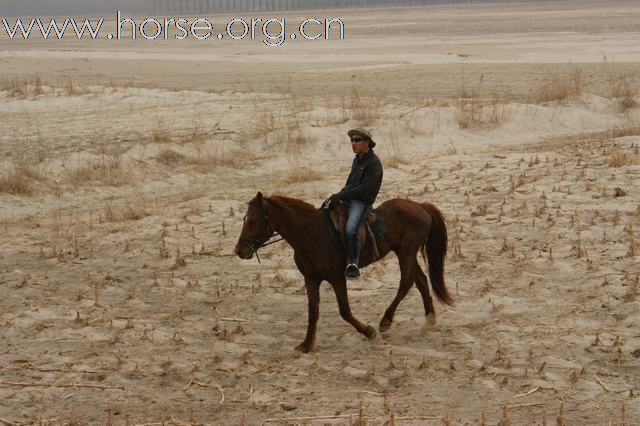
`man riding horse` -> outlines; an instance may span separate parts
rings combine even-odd
[[[371,209],[381,186],[383,175],[383,166],[373,150],[376,145],[368,131],[360,128],[350,130],[347,134],[350,138],[352,150],[356,155],[353,161],[351,170],[344,188],[338,193],[331,195],[329,207],[332,208],[339,203],[343,204],[347,211],[346,234],[348,249],[348,256],[345,277],[349,279],[356,279],[360,276],[359,267],[359,262],[361,243],[358,236],[358,229],[367,212]]]

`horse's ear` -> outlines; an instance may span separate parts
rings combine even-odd
[[[263,200],[263,194],[259,191],[256,196],[256,199],[259,204],[262,204]]]

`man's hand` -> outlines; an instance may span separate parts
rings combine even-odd
[[[330,196],[329,208],[333,208],[334,207],[339,203],[340,199],[340,195],[338,194],[334,194]]]

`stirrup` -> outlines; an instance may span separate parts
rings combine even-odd
[[[360,277],[360,273],[358,267],[355,263],[351,263],[346,267],[345,272],[345,278],[349,280],[352,280],[357,279]]]

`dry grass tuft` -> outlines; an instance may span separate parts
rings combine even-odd
[[[575,68],[573,72],[567,75],[554,74],[550,77],[544,78],[545,82],[538,87],[536,92],[532,96],[534,102],[542,103],[547,102],[563,101],[581,94],[583,89],[582,84],[582,68]]]
[[[608,97],[617,100],[618,109],[622,112],[625,112],[630,109],[638,107],[638,103],[635,98],[638,93],[637,87],[634,86],[627,75],[615,76],[610,75],[609,80]]]
[[[301,183],[321,180],[323,178],[323,174],[318,171],[309,169],[304,166],[297,167],[293,166],[290,170],[287,176],[283,182],[288,184],[297,183]]]
[[[343,113],[345,121],[349,120],[353,120],[361,126],[366,127],[370,126],[378,119],[382,116],[384,105],[384,101],[385,97],[383,95],[375,97],[363,97],[355,88],[352,94],[349,98],[343,98]]]
[[[203,128],[197,124],[191,129],[173,129],[167,126],[161,118],[156,118],[155,124],[149,133],[141,137],[142,144],[167,144],[171,143],[200,145],[208,139],[212,134],[225,133],[230,133],[217,127],[208,130]]]
[[[250,139],[267,139],[268,135],[276,130],[276,118],[273,112],[266,109],[261,109],[255,112],[254,118],[255,117],[247,134]]]
[[[65,89],[65,94],[68,96],[74,96],[78,94],[78,92],[72,80],[70,79],[68,79],[68,80],[64,89]]]
[[[505,104],[503,99],[497,96],[493,96],[491,103],[491,111],[489,117],[489,123],[497,126],[509,120],[510,115],[509,110]]]
[[[501,102],[499,98],[494,97],[490,103],[476,98],[459,98],[457,101],[455,115],[457,123],[460,129],[490,129],[498,126],[508,120],[509,115],[506,106]]]
[[[312,105],[310,100],[298,96],[294,93],[282,93],[282,99],[273,108],[265,108],[265,102],[256,102],[254,105],[254,111],[251,115],[251,120],[243,137],[247,140],[254,139],[263,140],[267,143],[272,142],[276,142],[280,145],[283,141],[288,145],[298,137],[295,133],[301,133],[304,126],[308,120]]]
[[[622,152],[618,150],[614,150],[611,154],[608,161],[608,165],[611,167],[621,167],[629,164],[630,163],[630,159],[627,154]]]
[[[100,161],[89,162],[67,173],[67,181],[75,187],[79,187],[85,184],[99,182],[105,185],[112,186],[122,186],[130,182],[131,178],[128,172],[121,163],[119,158],[115,156],[103,156]]]
[[[103,213],[99,214],[99,222],[116,222],[137,221],[149,216],[149,214],[145,206],[144,200],[139,200],[133,203],[125,201],[123,205],[120,206],[112,204],[108,204]]]
[[[17,78],[0,82],[0,92],[6,92],[7,96],[13,98],[30,98],[40,96],[43,92],[43,84],[40,75],[34,75],[28,78]]]
[[[161,127],[155,127],[149,136],[145,141],[147,143],[155,143],[159,144],[172,142],[172,138],[170,133],[167,128]]]
[[[457,125],[462,129],[468,129],[481,127],[482,119],[482,114],[483,108],[480,101],[475,98],[459,98],[457,102],[455,114]]]
[[[165,149],[160,151],[156,157],[157,161],[167,166],[175,166],[183,162],[186,157],[182,154],[169,149]]]
[[[304,156],[310,152],[308,148],[312,142],[305,132],[303,128],[295,127],[292,122],[285,135],[285,153],[289,167],[289,171],[284,183],[300,183],[320,180],[324,176],[318,171],[310,169],[306,166]]]
[[[27,195],[33,193],[33,188],[31,183],[29,179],[24,175],[20,173],[15,169],[7,174],[0,176],[0,193],[8,193],[16,195]]]
[[[35,181],[45,181],[46,178],[43,172],[34,166],[29,165],[25,163],[20,163],[18,164],[14,164],[6,173],[0,174],[0,193],[7,193],[17,195],[27,195],[33,193],[34,190],[33,185]]]
[[[247,165],[249,160],[246,155],[243,155],[235,151],[228,150],[228,151],[221,148],[216,148],[213,152],[205,153],[201,155],[185,157],[180,161],[185,164],[193,166],[198,170],[205,173],[212,172],[214,171],[216,167],[222,167],[239,168]]]
[[[480,98],[480,93],[483,81],[483,76],[481,75],[476,88],[469,88],[463,83],[458,90],[456,94],[455,107],[455,113],[456,121],[460,129],[488,129],[496,127],[504,122],[508,120],[508,111],[502,98],[498,93],[493,93],[490,98],[484,99]]]
[[[391,149],[391,155],[388,155],[383,158],[384,166],[390,168],[397,168],[403,165],[410,164],[410,162],[401,152],[400,147],[399,138],[397,134],[393,128],[392,130],[388,135],[388,142]]]

